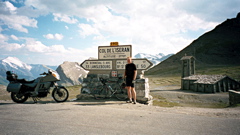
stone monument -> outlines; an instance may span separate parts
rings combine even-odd
[[[124,77],[123,76],[125,70],[125,66],[127,63],[127,57],[132,57],[132,46],[130,45],[118,45],[118,42],[112,42],[111,41],[110,46],[99,46],[98,49],[98,59],[92,60],[85,60],[81,65],[84,69],[89,71],[87,77],[83,79],[83,86],[80,93],[91,94],[91,91],[90,87],[96,87],[102,84],[99,79],[99,77],[101,77],[110,80],[114,83],[110,84],[111,85],[115,84],[119,77]],[[139,102],[146,103],[151,100],[151,96],[149,95],[150,91],[149,89],[148,78],[144,78],[144,70],[148,69],[149,68],[153,65],[149,60],[145,59],[132,59],[133,63],[136,65],[137,69],[137,77],[135,85],[135,89],[137,94],[137,101]],[[120,84],[124,82],[123,78],[120,82]]]

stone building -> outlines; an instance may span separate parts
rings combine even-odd
[[[195,73],[195,58],[192,56],[185,56],[181,58],[182,62],[182,78],[196,74]]]
[[[237,81],[233,79],[228,76],[224,75],[195,75],[195,58],[192,56],[185,56],[181,58],[182,62],[182,70],[181,89],[184,90],[190,90],[198,92],[210,93],[221,92],[226,92],[231,89],[231,90],[240,88],[240,82]]]

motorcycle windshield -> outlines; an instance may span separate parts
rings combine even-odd
[[[47,70],[48,68],[49,73],[51,73],[51,75],[57,80],[55,81],[60,81],[60,77],[58,73],[54,70],[44,65],[43,65]]]

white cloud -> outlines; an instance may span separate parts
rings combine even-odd
[[[92,26],[88,24],[80,24],[77,26],[81,29],[79,31],[81,36],[85,38],[87,36],[96,35],[100,35],[100,32],[97,30],[99,29],[97,29]]]
[[[26,16],[18,15],[16,14],[17,9],[14,5],[7,1],[3,5],[2,2],[0,2],[1,6],[0,13],[1,11],[0,18],[1,23],[0,25],[7,25],[8,27],[8,28],[16,30],[22,32],[28,33],[28,29],[24,27],[32,27],[37,28],[37,21]]]
[[[42,53],[47,53],[48,51],[48,47],[43,44],[39,41],[35,41],[31,43],[30,43],[25,46],[26,49],[31,52]]]
[[[5,2],[6,6],[12,14],[13,14],[17,13],[15,12],[17,8],[11,3],[8,1]]]
[[[200,0],[196,1],[188,0],[177,0],[173,3],[174,7],[186,12],[187,14],[191,14],[208,22],[221,22],[225,20],[227,19],[225,18],[230,18],[235,17],[235,16],[239,11],[240,5],[240,1],[238,0],[233,0],[229,1],[223,0],[210,0],[212,1],[206,0]]]
[[[14,35],[9,36],[14,40],[19,40],[19,38]]]
[[[75,40],[77,34],[73,32],[79,32],[80,37],[78,42],[89,42],[81,50],[75,48],[67,48],[66,45],[57,45],[45,46],[40,40],[38,41],[27,39],[25,44],[11,44],[7,43],[8,38],[17,39],[17,37],[12,36],[0,35],[0,39],[5,39],[1,42],[0,46],[7,45],[11,46],[7,50],[15,50],[11,53],[15,53],[18,49],[27,54],[35,53],[40,55],[45,58],[51,56],[52,62],[64,60],[74,61],[84,58],[93,57],[97,55],[97,46],[102,45],[107,45],[112,41],[118,41],[120,45],[133,44],[133,54],[140,52],[144,52],[153,54],[162,53],[175,53],[179,51],[189,44],[196,38],[208,31],[212,29],[218,24],[230,17],[235,17],[240,8],[239,0],[233,0],[229,1],[223,0],[215,0],[211,1],[205,0],[200,1],[184,0],[120,0],[116,1],[108,0],[89,1],[81,0],[72,2],[55,0],[48,1],[42,0],[26,0],[23,7],[17,8],[10,4],[0,4],[0,25],[7,25],[8,29],[13,29],[22,32],[28,33],[27,27],[37,28],[37,20],[39,15],[46,14],[53,15],[52,21],[59,21],[67,23],[71,29],[65,24],[65,29],[66,34],[58,29],[58,31],[52,31],[55,29],[48,29],[48,34],[42,36],[48,39],[62,40],[64,44],[65,39],[70,39]],[[0,31],[6,30],[5,29],[0,28]],[[77,27],[79,29],[72,29]],[[69,33],[73,35],[66,35]],[[81,58],[79,56],[81,53]]]
[[[48,35],[43,35],[45,38],[50,39],[54,39],[54,35],[52,34],[46,34]]]
[[[81,23],[77,26],[80,28],[79,33],[83,38],[94,35],[93,40],[98,40],[104,42],[109,39],[120,37],[121,41],[127,44],[131,44],[137,46],[137,50],[145,51],[145,49],[138,49],[139,48],[145,48],[150,45],[153,49],[150,52],[155,53],[162,51],[164,53],[175,53],[190,43],[193,37],[187,37],[190,31],[198,31],[199,29],[203,29],[203,31],[207,31],[215,27],[218,24],[214,22],[207,22],[193,15],[188,14],[180,9],[177,9],[171,1],[133,1],[129,0],[127,1],[122,1],[115,3],[108,3],[108,5],[96,5],[87,7],[81,17],[84,16],[89,21],[95,22],[90,24],[85,24]],[[185,36],[184,40],[178,40],[178,42],[173,44],[172,39],[183,39]],[[173,46],[170,48],[165,46]]]
[[[8,54],[12,52],[13,51],[21,49],[22,46],[20,44],[14,43],[10,43],[6,42],[10,39],[9,38],[8,36],[1,34],[0,35],[0,47],[1,53],[2,55],[7,53]],[[13,36],[9,36],[12,38],[17,38],[16,36],[12,35]]]
[[[29,19],[28,17],[24,16],[11,15],[9,16],[0,14],[0,20],[4,21],[3,22],[3,24],[7,25],[9,28],[14,29],[18,31],[28,33],[28,29],[23,27],[24,26],[33,27],[37,28],[37,21],[34,19]]]
[[[50,34],[44,35],[42,36],[48,39],[51,39],[62,40],[64,36],[61,34],[55,33],[57,34]]]
[[[94,46],[89,48],[83,49],[67,48],[62,45],[52,45],[48,46],[43,44],[43,43],[32,38],[20,38],[26,41],[25,42],[24,44],[8,43],[2,44],[1,42],[0,46],[1,52],[5,52],[3,54],[8,56],[10,54],[19,55],[23,55],[28,56],[28,62],[26,63],[34,64],[38,64],[57,65],[63,63],[64,61],[83,62],[84,60],[89,58],[89,56],[96,57],[97,57],[97,46]],[[7,40],[7,39],[4,35],[0,34],[0,39],[2,39]]]
[[[62,40],[64,36],[61,34],[56,33],[55,36],[56,39],[58,40]]]
[[[8,39],[8,37],[6,35],[0,34],[0,43],[3,42],[7,41]]]
[[[54,21],[60,21],[65,22],[71,24],[77,23],[78,21],[78,20],[72,17],[72,18],[67,15],[62,15],[58,13],[53,13],[54,17]]]
[[[10,43],[6,46],[5,47],[4,49],[10,52],[21,49],[22,47],[22,45],[15,43]],[[5,51],[4,53],[6,53]]]

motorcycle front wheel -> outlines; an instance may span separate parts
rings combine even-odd
[[[19,93],[11,92],[11,98],[14,102],[19,103],[24,103],[28,98],[28,96],[21,93]]]
[[[56,102],[64,102],[68,99],[69,95],[68,90],[66,88],[62,87],[59,88],[55,89],[54,89],[52,93],[52,96]]]

